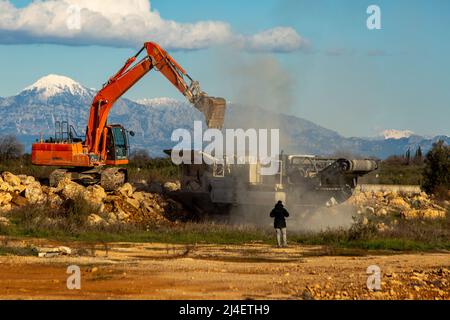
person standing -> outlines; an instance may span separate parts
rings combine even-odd
[[[278,247],[287,247],[287,229],[286,218],[290,216],[288,212],[285,208],[282,201],[278,201],[273,210],[271,212],[269,217],[274,218],[274,227],[276,231],[277,237],[277,241]]]

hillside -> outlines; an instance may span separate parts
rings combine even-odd
[[[393,154],[404,154],[408,148],[414,150],[420,145],[426,152],[436,140],[443,139],[450,143],[450,137],[436,137],[431,139],[413,135],[388,139],[347,138],[335,132],[298,117],[276,113],[256,107],[247,107],[231,104],[228,109],[226,119],[226,128],[280,128],[282,148],[286,153],[294,153],[328,155],[336,153],[347,153],[385,158]],[[59,120],[67,120],[74,125],[80,135],[84,133],[89,111],[89,107],[96,92],[69,78],[61,76],[50,75],[40,79],[14,96],[0,99],[0,135],[13,134],[26,144],[28,151],[32,142],[41,135],[49,136],[54,134],[54,121]],[[174,129],[181,128],[192,129],[194,120],[202,120],[202,115],[187,103],[167,98],[136,100],[120,99],[112,110],[109,119],[110,123],[122,123],[127,129],[135,131],[136,135],[132,141],[133,148],[145,148],[154,156],[162,155],[162,150],[173,147],[174,143],[169,140]]]

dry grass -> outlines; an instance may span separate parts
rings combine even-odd
[[[152,182],[165,183],[163,182],[178,180],[179,178],[179,168],[173,164],[170,158],[158,158],[154,159],[146,158],[138,158],[136,159],[132,158],[128,167],[129,178],[131,182],[140,182],[143,180],[150,183]]]
[[[91,227],[79,222],[78,218],[72,219],[70,223],[63,219],[57,221],[50,224],[44,219],[37,220],[36,217],[43,214],[42,208],[31,209],[21,213],[13,221],[13,227],[0,229],[0,234],[15,236],[26,236],[47,238],[67,241],[68,240],[111,242],[148,242],[171,243],[190,245],[199,244],[241,244],[255,242],[275,244],[275,237],[272,229],[263,229],[251,226],[233,226],[210,223],[181,223],[175,226],[167,227],[148,226],[144,227],[140,226],[119,224],[104,226]],[[328,230],[320,232],[307,232],[289,233],[289,242],[294,243],[312,245],[322,245],[331,248],[345,248],[367,250],[422,251],[437,250],[450,250],[450,218],[430,221],[420,220],[400,221],[392,229],[382,232],[378,230],[377,226],[382,220],[374,219],[365,224],[358,221],[349,230],[341,229]],[[389,218],[385,218],[384,223],[390,226]]]
[[[37,205],[30,205],[14,209],[8,215],[15,226],[18,226],[24,232],[30,234],[41,231],[59,231],[71,234],[85,231],[88,226],[87,221],[89,215],[98,213],[100,208],[86,200],[81,195],[73,199],[66,200],[61,208],[54,208],[48,203]]]
[[[404,220],[398,218],[394,216],[384,217],[370,217],[368,223],[364,223],[362,219],[357,219],[350,229],[327,230],[322,232],[317,232],[299,233],[294,237],[297,242],[306,244],[329,245],[340,247],[355,248],[378,250],[397,250],[402,251],[419,250],[450,250],[450,213],[446,218],[433,220],[420,219]],[[383,223],[387,226],[386,230],[381,231],[378,226]]]

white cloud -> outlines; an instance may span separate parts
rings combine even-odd
[[[228,23],[220,21],[200,21],[193,23],[182,23],[162,18],[158,11],[151,8],[150,0],[54,0],[36,1],[23,8],[17,8],[7,0],[0,0],[0,44],[51,43],[69,45],[99,45],[117,47],[139,47],[146,41],[154,41],[171,50],[192,50],[206,48],[216,45],[231,44],[239,44],[243,48],[250,51],[290,52],[300,50],[306,43],[294,29],[286,27],[278,27],[254,35],[246,36],[234,33]],[[79,8],[80,28],[74,28],[73,20],[77,18],[74,8]]]
[[[300,48],[305,47],[309,44],[292,28],[288,27],[277,27],[272,29],[264,31],[255,35],[244,38],[245,47],[252,51],[263,51],[286,52],[296,51]]]

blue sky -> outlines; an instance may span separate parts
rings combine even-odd
[[[169,52],[211,95],[222,96],[231,100],[259,104],[261,99],[272,102],[270,98],[258,92],[271,92],[288,106],[273,105],[275,109],[305,118],[347,136],[373,136],[386,129],[410,130],[423,135],[450,134],[450,54],[450,1],[440,0],[353,1],[349,0],[260,0],[256,1],[222,0],[151,0],[151,7],[165,20],[173,20],[182,27],[203,21],[215,21],[227,24],[233,38],[249,38],[261,32],[279,27],[293,29],[305,42],[288,52],[248,50],[228,42],[216,43],[210,39],[200,48],[188,48],[180,38]],[[97,40],[70,46],[64,41],[48,41],[56,44],[46,44],[46,38],[29,36],[28,45],[19,40],[13,44],[0,44],[0,67],[4,77],[0,91],[0,97],[13,95],[43,76],[52,73],[68,76],[89,87],[98,87],[108,79],[135,50],[125,41],[116,47],[110,43],[104,46],[95,45]],[[132,99],[166,96],[180,99],[184,98],[156,72],[149,75],[125,96]],[[382,30],[369,31],[366,26],[367,7],[372,4],[379,5],[382,15]],[[174,32],[161,29],[156,37],[165,41]],[[16,7],[27,7],[31,1],[9,1]],[[244,96],[239,85],[256,93],[249,98]],[[0,43],[10,31],[0,30]]]

